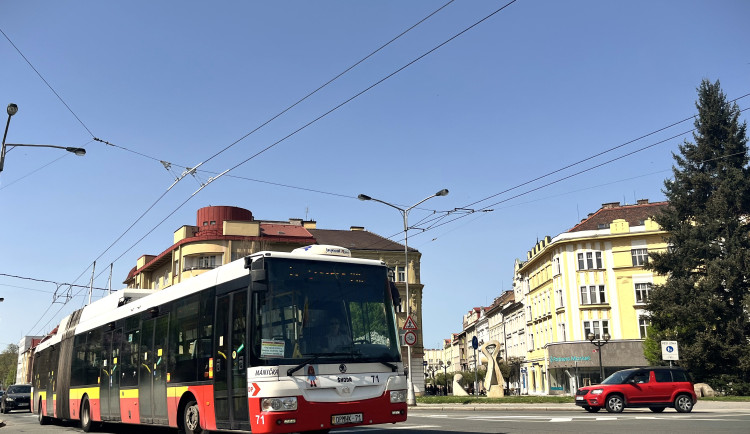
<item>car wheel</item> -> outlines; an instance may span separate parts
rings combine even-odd
[[[617,394],[614,394],[607,397],[605,407],[608,412],[613,413],[621,413],[624,409],[624,400],[622,396]]]
[[[665,409],[665,407],[651,407],[649,408],[652,412],[656,413],[660,413],[664,411]]]
[[[192,400],[187,403],[183,412],[183,424],[184,430],[186,434],[199,434],[203,432],[200,426],[200,414],[198,405],[195,400]]]
[[[596,412],[600,411],[601,407],[593,407],[587,406],[583,408],[588,412],[592,413],[596,413]]]
[[[682,393],[681,395],[678,395],[674,402],[675,409],[681,413],[688,413],[692,411],[693,406],[693,402],[691,397]]]

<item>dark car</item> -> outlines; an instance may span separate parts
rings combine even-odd
[[[17,384],[9,386],[5,393],[0,400],[0,410],[3,414],[13,410],[20,410],[31,411],[30,403],[31,393],[31,384]]]
[[[576,394],[575,404],[590,412],[596,412],[605,407],[608,412],[620,413],[627,407],[645,407],[654,412],[662,412],[666,408],[674,408],[681,413],[691,412],[697,400],[692,381],[688,373],[683,368],[659,367],[647,367],[622,370],[614,373],[599,384],[579,388]]]

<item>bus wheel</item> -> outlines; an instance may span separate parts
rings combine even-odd
[[[200,415],[198,405],[195,400],[190,400],[186,405],[183,414],[183,423],[184,429],[186,434],[199,434],[203,432],[200,426]]]
[[[39,401],[38,412],[38,420],[40,425],[45,425],[49,423],[49,418],[43,415],[43,401],[41,400]]]
[[[84,398],[81,408],[80,415],[81,427],[84,432],[89,432],[93,429],[93,424],[91,419],[91,415],[89,402],[88,398]]]

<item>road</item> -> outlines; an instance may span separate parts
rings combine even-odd
[[[750,409],[707,410],[696,409],[691,414],[679,414],[670,409],[658,415],[646,410],[627,410],[620,414],[599,413],[590,414],[576,408],[568,410],[554,411],[519,410],[510,411],[488,410],[475,411],[436,409],[422,409],[411,412],[407,422],[402,424],[340,429],[332,432],[338,434],[360,434],[393,432],[414,434],[421,433],[531,433],[624,433],[648,432],[679,433],[693,432],[732,433],[747,432],[750,425]],[[74,423],[40,426],[34,414],[26,413],[12,413],[0,416],[7,424],[0,429],[0,434],[11,433],[39,433],[82,432]],[[108,424],[97,432],[104,433],[123,434],[133,432],[133,426]],[[174,429],[138,427],[138,434],[176,434]]]

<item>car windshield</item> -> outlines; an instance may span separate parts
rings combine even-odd
[[[264,258],[267,272],[267,290],[255,293],[253,305],[253,362],[260,365],[301,364],[313,358],[322,363],[324,358],[329,363],[351,361],[388,363],[400,361],[399,343],[386,267],[377,265],[275,258]]]
[[[29,385],[24,385],[20,386],[11,386],[7,391],[7,393],[30,393],[31,391],[31,386]]]
[[[634,370],[624,370],[616,372],[605,379],[601,384],[624,384],[627,379],[633,374]]]

